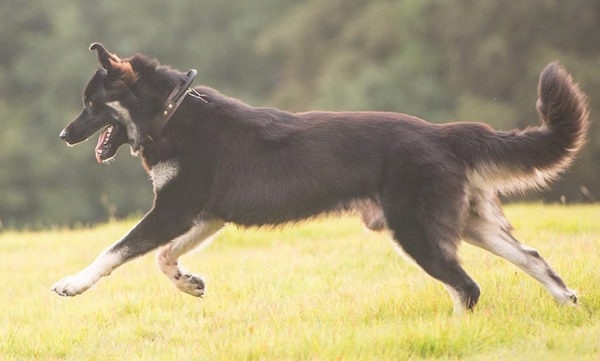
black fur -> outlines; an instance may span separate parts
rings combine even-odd
[[[104,125],[113,125],[113,134],[99,153],[99,161],[113,156],[120,145],[127,141],[135,152],[139,151],[144,165],[154,178],[164,164],[170,164],[174,175],[163,184],[155,180],[155,199],[153,208],[131,232],[105,252],[121,256],[111,269],[132,258],[164,245],[176,250],[177,238],[203,222],[231,222],[247,226],[274,225],[301,220],[326,212],[352,208],[361,212],[366,225],[374,229],[389,228],[395,240],[425,271],[448,286],[459,308],[471,309],[478,301],[480,289],[460,266],[456,252],[459,242],[464,239],[510,260],[538,279],[560,302],[575,302],[575,296],[535,250],[522,245],[510,235],[510,226],[502,214],[496,193],[543,186],[565,168],[583,145],[588,125],[586,99],[564,69],[555,63],[548,65],[540,76],[538,110],[543,122],[541,126],[507,132],[495,131],[487,125],[476,123],[455,123],[436,125],[406,114],[377,112],[320,112],[292,113],[270,108],[254,108],[205,86],[194,88],[204,99],[188,96],[164,128],[156,127],[164,101],[173,88],[183,82],[184,74],[139,54],[123,60],[109,53],[100,44],[93,44],[102,66],[86,87],[85,98],[95,100],[60,135],[71,144],[83,140]],[[64,283],[54,288],[59,294],[72,295],[86,290],[70,290]],[[167,269],[178,256],[163,250],[164,261],[161,267]],[[115,101],[128,111],[118,113],[109,103]],[[542,268],[549,276],[540,276]],[[181,272],[172,277],[181,280]]]

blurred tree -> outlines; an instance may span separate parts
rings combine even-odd
[[[309,0],[294,7],[280,20],[263,32],[258,45],[267,56],[281,58],[281,81],[272,91],[271,103],[293,109],[303,109],[319,107],[330,109],[368,109],[391,110],[415,114],[432,121],[468,120],[488,122],[501,130],[538,124],[535,106],[537,79],[542,68],[550,61],[559,60],[572,72],[592,99],[599,97],[600,42],[596,41],[600,26],[600,4],[595,0],[515,2],[498,2],[493,0],[355,1],[346,2]],[[589,145],[571,170],[542,197],[548,200],[586,201],[600,198],[600,136],[593,126]],[[592,115],[599,111],[597,103],[591,102]]]
[[[558,59],[571,70],[591,99],[600,98],[600,42],[595,41],[600,30],[600,3],[594,0],[515,2],[499,2],[492,0],[369,0],[284,0],[258,0],[251,2],[220,0],[145,1],[142,8],[138,3],[113,0],[94,2],[62,0],[52,6],[41,0],[6,0],[0,12],[0,115],[3,121],[0,136],[0,221],[6,226],[38,226],[94,222],[147,210],[151,201],[151,186],[137,160],[128,156],[125,146],[111,166],[97,166],[90,144],[69,150],[57,137],[61,128],[81,110],[81,90],[96,68],[96,57],[85,49],[92,41],[100,41],[123,58],[141,51],[179,69],[198,68],[198,81],[258,106],[275,106],[298,111],[319,108],[335,110],[387,110],[411,113],[432,121],[481,120],[503,129],[536,124],[535,89],[538,73],[547,62]],[[570,172],[543,197],[550,200],[573,200],[600,199],[600,135],[594,125],[588,147]],[[592,115],[598,113],[598,103],[591,101]]]
[[[438,52],[446,64],[441,77],[449,92],[455,95],[457,102],[453,112],[459,118],[485,121],[503,129],[537,124],[537,115],[535,111],[535,85],[541,69],[550,61],[557,60],[566,65],[592,100],[600,96],[598,69],[600,65],[600,42],[596,40],[600,25],[600,3],[593,0],[578,0],[567,2],[552,0],[529,2],[508,2],[461,0],[450,0],[432,3],[427,10],[427,17],[436,20],[432,22],[427,35],[429,41],[437,44]],[[590,141],[580,158],[559,182],[543,193],[546,200],[589,201],[600,198],[600,132],[592,125]],[[590,102],[592,118],[600,110],[597,102]]]

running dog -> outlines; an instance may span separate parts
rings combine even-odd
[[[387,112],[323,112],[292,113],[270,108],[254,108],[205,86],[190,87],[196,71],[182,73],[141,54],[122,59],[106,50],[100,43],[93,43],[89,50],[96,51],[100,66],[84,90],[82,113],[62,130],[60,137],[70,145],[81,143],[103,127],[94,154],[99,163],[113,158],[119,146],[128,143],[134,156],[138,154],[153,183],[154,206],[130,232],[105,250],[85,269],[56,283],[51,290],[62,296],[72,296],[82,293],[123,263],[158,248],[158,266],[179,290],[195,296],[203,296],[205,285],[201,278],[184,270],[177,259],[215,234],[228,222],[246,226],[274,225],[307,219],[322,213],[346,209],[359,209],[367,226],[374,229],[388,228],[396,243],[426,272],[445,285],[454,301],[456,312],[473,309],[480,296],[480,288],[461,266],[456,252],[462,239],[510,261],[540,282],[559,303],[576,304],[576,296],[536,250],[522,244],[513,237],[510,224],[503,214],[497,194],[544,187],[567,168],[584,144],[588,128],[588,110],[586,97],[565,70],[557,63],[548,64],[539,77],[537,108],[542,124],[524,130],[496,131],[486,124],[463,122],[432,124],[411,115]]]

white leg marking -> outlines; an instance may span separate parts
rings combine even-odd
[[[494,212],[498,220],[473,217],[469,220],[466,231],[466,241],[474,245],[489,251],[494,254],[503,258],[514,264],[541,283],[559,303],[568,303],[572,304],[576,302],[576,297],[575,292],[567,288],[564,283],[556,273],[538,253],[535,249],[524,245],[519,242],[510,235],[510,231],[505,227],[508,223],[504,217],[498,212]]]
[[[201,277],[192,274],[186,271],[178,262],[178,258],[185,253],[195,248],[199,245],[203,247],[207,246],[224,224],[222,220],[210,220],[208,221],[199,221],[185,234],[175,239],[158,251],[157,256],[158,265],[161,270],[179,290],[197,297],[202,297],[205,292],[205,284]]]
[[[444,286],[447,291],[451,297],[453,301],[453,314],[457,316],[459,316],[463,314],[465,310],[465,307],[462,299],[459,292],[450,286],[444,283],[443,284]]]
[[[62,296],[74,296],[84,292],[96,283],[101,277],[109,275],[113,269],[123,263],[123,258],[119,253],[111,252],[109,248],[103,252],[87,267],[74,275],[64,278],[53,285],[51,290]]]
[[[153,166],[149,173],[155,190],[156,191],[161,189],[167,184],[177,177],[179,170],[179,163],[173,160],[170,161],[160,162]]]

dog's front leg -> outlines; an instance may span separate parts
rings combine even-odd
[[[106,249],[88,266],[79,272],[63,279],[53,285],[52,290],[62,296],[75,296],[85,291],[95,284],[99,279],[110,274],[116,268],[122,264],[136,257],[144,254],[187,232],[193,224],[193,217],[187,215],[180,209],[161,208],[155,207],[123,238]]]
[[[115,249],[116,244],[106,249],[89,265],[78,273],[64,278],[57,282],[52,286],[52,290],[61,296],[75,296],[87,290],[98,281],[101,277],[109,275],[116,267],[125,262],[123,255]]]
[[[224,222],[218,219],[199,219],[188,232],[172,241],[158,251],[157,257],[158,265],[161,270],[179,290],[197,297],[203,297],[205,293],[205,283],[201,277],[188,272],[179,262],[179,257],[198,246],[203,246],[207,244],[223,226]]]

